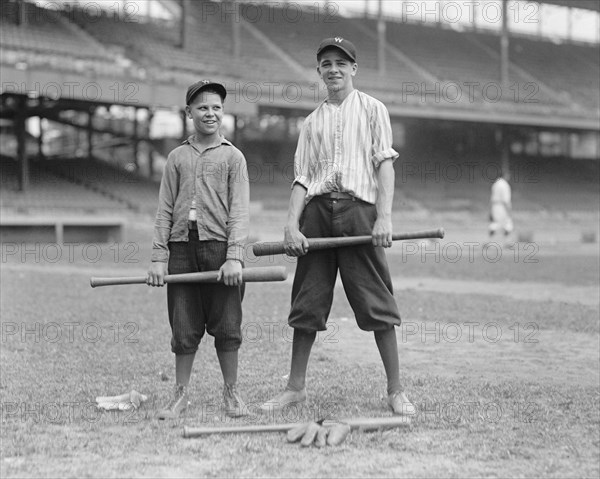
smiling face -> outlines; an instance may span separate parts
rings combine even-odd
[[[321,78],[330,92],[342,93],[349,93],[353,88],[353,78],[357,70],[357,64],[348,58],[342,51],[337,48],[331,48],[324,51],[319,57],[317,70]]]
[[[186,106],[186,111],[188,118],[192,119],[196,133],[202,136],[209,137],[218,134],[223,118],[223,102],[221,96],[215,92],[209,91],[202,91],[195,96],[190,104]]]

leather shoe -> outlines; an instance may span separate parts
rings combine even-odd
[[[225,384],[223,392],[223,397],[225,413],[228,417],[233,417],[231,418],[246,416],[250,414],[246,405],[242,399],[237,389],[235,384]]]
[[[176,384],[174,388],[174,393],[172,398],[166,406],[158,412],[156,416],[158,420],[173,419],[177,419],[189,404],[187,392],[187,388],[182,385]]]
[[[279,411],[287,406],[302,403],[306,401],[307,397],[306,389],[304,387],[301,391],[296,391],[289,389],[284,390],[282,393],[266,402],[259,407],[262,413],[269,413]]]
[[[388,394],[387,402],[390,407],[395,415],[412,416],[416,415],[416,410],[415,406],[411,403],[403,392],[395,392],[389,395]]]

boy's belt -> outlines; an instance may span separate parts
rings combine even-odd
[[[188,229],[191,230],[197,230],[197,223],[194,221],[188,220]]]
[[[328,192],[318,196],[328,199],[341,200],[355,200],[354,196],[348,193],[342,192]]]

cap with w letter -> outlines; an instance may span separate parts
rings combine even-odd
[[[327,48],[333,47],[337,48],[341,50],[347,55],[348,55],[353,62],[356,62],[356,49],[353,43],[341,37],[331,37],[323,40],[320,44],[317,51],[317,57]]]

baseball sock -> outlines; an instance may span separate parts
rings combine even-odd
[[[229,385],[233,385],[237,383],[238,369],[238,351],[223,351],[217,350],[217,354],[225,384]]]
[[[312,347],[316,337],[316,331],[310,331],[310,332],[294,329],[293,342],[291,368],[290,374],[287,387],[292,390],[297,391],[304,389],[305,385],[305,381],[308,363]]]
[[[192,369],[193,364],[195,357],[195,352],[190,354],[176,354],[176,383],[184,386],[188,386],[190,380]]]
[[[399,363],[397,341],[394,327],[384,331],[375,331],[374,335],[382,360],[386,374],[387,380],[387,393],[389,394],[400,391],[403,389],[400,382],[399,373]]]

